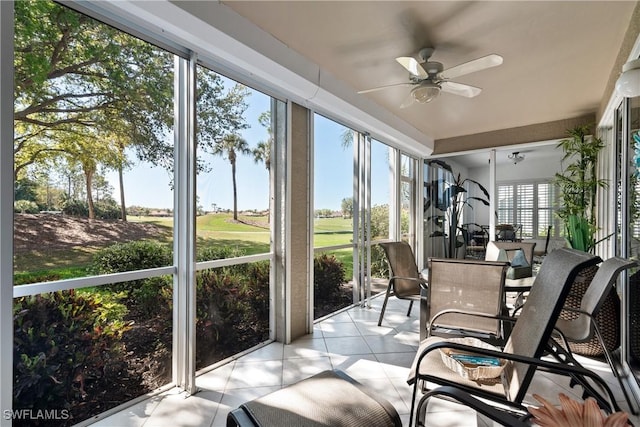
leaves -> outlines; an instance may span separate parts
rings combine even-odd
[[[476,202],[480,203],[485,206],[489,206],[489,192],[477,181],[467,178],[462,179],[461,174],[454,174],[450,165],[443,161],[438,159],[432,159],[427,161],[427,165],[431,166],[436,165],[454,175],[451,181],[439,180],[425,184],[428,196],[425,206],[425,210],[434,205],[439,210],[445,212],[444,218],[447,225],[447,230],[441,235],[448,236],[454,236],[454,238],[445,239],[445,255],[449,257],[455,257],[458,248],[464,245],[458,240],[457,236],[463,231],[462,220],[462,215],[465,207],[473,209]],[[481,191],[484,197],[473,196],[469,195],[467,189],[472,186]],[[439,235],[440,231],[435,231],[430,234],[431,237]],[[441,197],[437,197],[437,192],[442,189]]]
[[[599,153],[604,146],[600,139],[590,135],[590,126],[579,126],[567,131],[569,137],[561,141],[557,147],[564,151],[563,161],[571,161],[566,165],[561,173],[557,173],[554,180],[560,191],[561,206],[556,213],[564,221],[569,241],[573,247],[581,250],[588,251],[592,249],[595,243],[594,235],[597,230],[595,212],[596,195],[598,188],[605,188],[608,184],[607,180],[598,178],[596,169]],[[584,223],[574,218],[582,218]]]
[[[582,403],[576,401],[561,392],[558,397],[560,402],[560,409],[539,395],[535,394],[533,396],[536,400],[542,404],[542,407],[529,407],[528,410],[533,416],[533,422],[541,427],[618,427],[627,426],[628,415],[623,412],[617,412],[605,417],[593,398],[588,398]]]

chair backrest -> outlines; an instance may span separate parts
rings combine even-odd
[[[428,326],[431,331],[436,327],[450,329],[462,329],[466,331],[473,331],[500,337],[501,329],[500,321],[450,313],[438,316],[442,311],[456,309],[468,312],[484,313],[491,315],[500,315],[503,307],[504,287],[507,268],[509,264],[505,262],[492,262],[477,260],[444,259],[432,258],[429,264],[429,294],[427,299],[428,311]]]
[[[505,346],[504,351],[511,353],[534,358],[540,358],[543,353],[573,282],[580,271],[585,268],[597,264],[602,260],[598,257],[575,249],[562,248],[551,252],[546,257],[532,285],[531,291]],[[505,370],[505,378],[508,384],[507,396],[510,400],[521,402],[524,398],[535,371],[535,366],[519,363],[508,364]]]
[[[393,280],[393,290],[396,296],[402,298],[403,296],[420,295],[420,284],[415,280],[403,280],[402,278],[420,279],[420,276],[413,251],[408,243],[401,241],[399,242],[388,242],[379,244],[384,250],[390,269],[390,280]]]
[[[485,260],[490,261],[494,261],[498,260],[500,249],[511,250],[522,249],[525,255],[525,257],[529,265],[533,265],[534,255],[534,251],[536,244],[535,242],[513,242],[497,241],[495,242],[488,242],[485,254]]]
[[[638,265],[636,261],[626,259],[618,257],[614,257],[608,259],[601,264],[584,294],[581,299],[580,310],[593,316],[597,314],[617,279],[621,271]],[[572,326],[572,330],[575,339],[578,335],[581,339],[587,339],[592,333],[591,322],[591,318],[581,313],[578,318],[565,322],[570,322]],[[560,330],[564,332],[562,326],[565,321],[558,323]]]
[[[548,253],[548,249],[551,236],[552,232],[552,225],[549,225],[547,229],[547,233],[543,255],[545,255]]]

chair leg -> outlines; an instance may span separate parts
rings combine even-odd
[[[594,328],[595,334],[597,337],[603,350],[605,357],[611,369],[613,374],[617,379],[621,389],[622,389],[624,396],[629,408],[633,415],[638,415],[638,411],[636,403],[632,401],[631,397],[628,392],[616,367],[612,356],[608,349],[606,348],[605,343],[598,326],[593,320],[591,323]]]
[[[411,312],[413,303],[415,301],[411,300],[410,299],[409,309],[408,307],[407,317],[409,317]]]
[[[590,397],[594,398],[600,407],[611,413],[620,411],[621,410],[610,389],[602,379],[600,383],[592,378],[593,384],[589,382],[585,376],[582,375],[570,374],[570,387],[577,385],[581,386],[583,390],[583,398]],[[552,337],[547,344],[547,349],[550,355],[555,358],[558,362],[578,367],[584,368],[575,358],[570,348],[564,348],[555,341]],[[600,393],[596,388],[600,388]]]
[[[391,283],[390,283],[387,289],[384,301],[382,306],[380,315],[378,323],[378,326],[382,326],[381,325],[386,308],[387,303],[391,292]]]

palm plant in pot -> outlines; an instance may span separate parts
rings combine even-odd
[[[561,207],[556,214],[563,220],[567,240],[573,248],[587,252],[592,251],[596,245],[595,234],[597,230],[596,217],[596,196],[598,188],[603,188],[607,186],[607,181],[597,177],[597,166],[598,156],[604,145],[600,139],[590,134],[591,126],[579,126],[568,130],[568,138],[561,141],[557,146],[565,152],[561,162],[571,161],[560,173],[556,173],[555,181],[560,193]]]
[[[598,156],[604,145],[600,139],[592,135],[590,126],[579,126],[567,131],[569,136],[557,145],[564,151],[563,164],[568,163],[561,173],[556,174],[555,181],[560,193],[560,208],[557,213],[564,223],[565,237],[572,248],[588,252],[593,252],[597,243],[595,237],[598,229],[596,221],[596,197],[598,189],[607,187],[607,181],[597,177]],[[619,303],[617,293],[612,290],[601,307],[595,320],[601,331],[607,348],[614,350],[618,344],[619,330]],[[596,266],[580,271],[573,284],[570,293],[563,306],[571,310],[579,309],[582,297],[588,288],[597,270]],[[580,343],[569,342],[569,346],[574,353],[589,356],[600,356],[604,351],[596,338],[588,342]],[[566,320],[573,320],[577,316],[575,312],[563,310],[559,316]]]
[[[468,178],[462,178],[460,173],[455,174],[450,165],[441,160],[432,159],[425,162],[430,166],[436,165],[449,172],[452,176],[452,180],[436,180],[430,184],[429,196],[425,200],[425,213],[433,206],[438,213],[432,215],[428,218],[437,226],[435,231],[431,232],[430,237],[443,236],[444,252],[445,257],[455,258],[459,249],[463,246],[466,232],[462,222],[462,218],[465,207],[473,209],[473,203],[478,202],[489,207],[489,192],[478,182]],[[470,185],[475,185],[482,193],[483,197],[470,196],[466,187]],[[463,241],[459,241],[459,236],[463,236]]]

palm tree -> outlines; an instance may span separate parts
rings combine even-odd
[[[262,141],[257,144],[256,148],[252,151],[253,153],[255,163],[264,162],[266,170],[270,172],[271,160],[270,158],[271,154],[271,145],[269,141]]]
[[[271,111],[263,111],[258,118],[258,122],[268,131],[268,140],[259,142],[253,152],[255,163],[264,162],[266,168],[270,173],[271,159],[271,147],[273,143],[273,129],[271,125]]]
[[[232,171],[233,197],[234,202],[233,203],[233,218],[236,222],[238,220],[237,209],[237,196],[236,173],[236,167],[237,155],[240,154],[246,155],[251,154],[247,141],[237,134],[228,134],[223,137],[222,140],[218,141],[214,147],[213,152],[214,155],[219,155],[227,158],[231,165]]]

